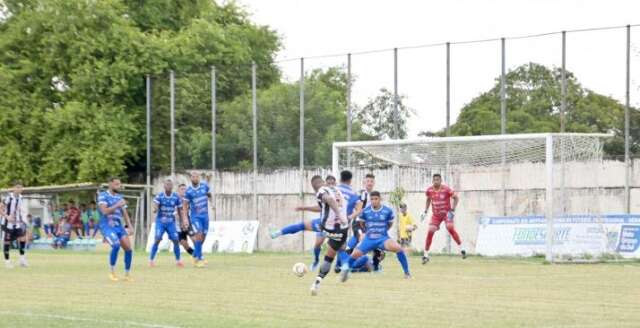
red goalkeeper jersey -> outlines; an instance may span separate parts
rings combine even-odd
[[[447,186],[443,184],[437,190],[432,186],[429,187],[426,192],[426,195],[431,201],[433,217],[440,218],[446,218],[447,214],[451,209],[451,199],[455,194],[454,190]]]

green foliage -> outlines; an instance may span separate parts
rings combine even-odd
[[[10,180],[20,179],[29,184],[64,183],[89,180],[98,181],[110,175],[121,175],[132,169],[144,169],[145,114],[145,73],[157,76],[171,68],[181,72],[191,72],[214,65],[219,69],[219,100],[226,101],[247,91],[250,80],[250,71],[247,64],[254,61],[259,65],[258,76],[262,86],[268,86],[279,79],[279,72],[271,62],[280,45],[277,35],[270,29],[250,23],[246,13],[233,3],[218,5],[212,1],[141,1],[112,0],[98,1],[35,0],[28,1],[3,0],[3,11],[7,14],[0,22],[0,142],[1,185],[7,185]],[[182,110],[178,117],[187,118],[195,103],[206,103],[206,88],[194,88],[191,97],[182,97]],[[202,161],[200,155],[206,142],[203,137],[189,139],[187,147],[195,147],[195,157],[187,157],[190,162]],[[160,110],[168,107],[168,92],[158,92],[153,100]],[[199,115],[191,134],[204,133],[209,123]],[[161,115],[154,118],[154,131],[162,128]],[[166,147],[169,142],[160,137],[158,147]],[[193,114],[202,114],[197,109]]]
[[[560,131],[561,70],[557,68],[553,70],[535,63],[530,63],[516,68],[506,75],[507,107],[507,133],[525,133],[556,132]],[[615,136],[605,144],[605,152],[611,155],[619,155],[624,153],[623,144],[624,109],[623,105],[611,98],[582,87],[572,72],[567,72],[567,107],[565,119],[567,132],[614,132]],[[482,94],[463,107],[457,121],[451,128],[452,135],[500,134],[500,87],[498,79],[495,86],[490,90]],[[640,130],[634,129],[632,133],[632,153],[640,154]],[[640,122],[640,114],[632,110],[632,126],[638,126]],[[443,131],[435,134],[442,135]]]
[[[407,127],[406,123],[412,111],[403,102],[403,97],[399,95],[398,104],[398,112],[396,113],[394,107],[394,94],[385,88],[382,88],[379,95],[372,99],[362,108],[356,108],[355,115],[355,120],[361,123],[365,132],[371,135],[376,139],[402,139],[407,137]],[[398,125],[397,138],[396,135],[395,126],[396,120]]]

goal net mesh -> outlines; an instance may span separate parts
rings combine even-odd
[[[484,217],[537,217],[542,226],[537,226],[538,231],[547,234],[545,216],[553,215],[555,240],[552,253],[557,259],[582,253],[591,255],[611,252],[611,242],[607,240],[607,229],[603,228],[598,232],[602,238],[595,238],[584,250],[568,249],[564,246],[563,223],[569,216],[581,216],[599,223],[597,218],[603,213],[601,201],[603,191],[599,179],[602,168],[603,153],[602,148],[604,135],[580,134],[536,134],[524,135],[438,138],[431,138],[414,140],[335,143],[334,170],[350,169],[357,171],[392,169],[397,172],[396,187],[422,193],[419,186],[410,187],[416,179],[426,188],[432,174],[440,173],[448,185],[459,191],[464,199],[461,203],[461,209],[465,208],[465,203],[475,204],[466,208],[464,215],[474,217],[479,221]],[[471,201],[468,197],[478,197],[482,202]],[[548,201],[549,189],[553,201]],[[412,177],[407,180],[406,173]]]

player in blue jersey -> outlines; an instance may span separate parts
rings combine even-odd
[[[177,266],[182,267],[184,266],[180,258],[180,247],[175,215],[177,214],[180,222],[184,225],[186,225],[182,210],[183,204],[182,199],[177,193],[173,192],[173,183],[171,179],[164,180],[164,190],[156,195],[153,201],[153,212],[157,214],[155,225],[155,240],[150,253],[149,263],[151,267],[155,266],[155,261],[158,250],[159,243],[160,243],[165,232],[173,243],[173,250],[175,257]]]
[[[343,265],[341,276],[341,281],[346,282],[352,269],[360,267],[363,263],[363,255],[376,249],[382,249],[396,253],[405,275],[405,279],[411,277],[409,270],[407,258],[401,246],[393,239],[388,236],[388,229],[393,225],[394,215],[393,210],[389,207],[382,205],[380,192],[373,191],[369,193],[371,205],[364,209],[360,217],[364,222],[366,230],[365,235],[361,242],[356,246],[349,259],[348,264]]]
[[[209,229],[209,202],[211,198],[210,188],[206,182],[200,180],[200,173],[192,171],[190,176],[191,182],[185,193],[184,204],[184,212],[186,218],[186,211],[190,212],[191,225],[195,231],[194,239],[194,252],[193,256],[196,260],[195,265],[200,268],[205,267],[206,263],[202,254],[202,247]]]
[[[121,247],[124,249],[125,281],[132,281],[130,274],[133,253],[128,235],[132,226],[130,218],[127,212],[127,207],[126,202],[123,197],[119,192],[121,185],[120,179],[116,178],[110,178],[107,191],[100,192],[98,196],[98,201],[100,217],[99,227],[104,239],[111,245],[111,250],[109,259],[110,267],[110,279],[113,281],[119,281],[115,273],[115,267],[119,251]]]

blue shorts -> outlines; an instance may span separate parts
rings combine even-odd
[[[313,231],[316,232],[316,236],[321,237],[325,236],[324,235],[324,233],[322,230],[320,226],[321,224],[321,220],[320,218],[316,218],[311,221],[311,226]]]
[[[179,240],[178,236],[178,232],[177,231],[175,222],[166,223],[162,223],[157,221],[155,225],[155,237],[156,241],[158,241],[162,240],[162,235],[166,232],[170,240],[175,241]]]
[[[112,246],[120,244],[120,240],[128,235],[127,231],[121,226],[110,226],[106,224],[100,226],[100,230],[106,241]]]
[[[356,248],[360,250],[363,254],[366,254],[374,250],[379,249],[383,250],[385,249],[384,244],[390,238],[387,236],[375,239],[371,239],[367,236],[365,236],[365,238],[360,242]]]
[[[70,238],[67,236],[62,236],[60,237],[56,237],[54,240],[54,244],[59,245],[62,247],[66,247],[68,242],[69,242]]]
[[[193,228],[196,233],[200,233],[207,234],[207,233],[209,229],[209,221],[208,216],[204,216],[206,217],[192,217],[191,220],[191,224]]]

